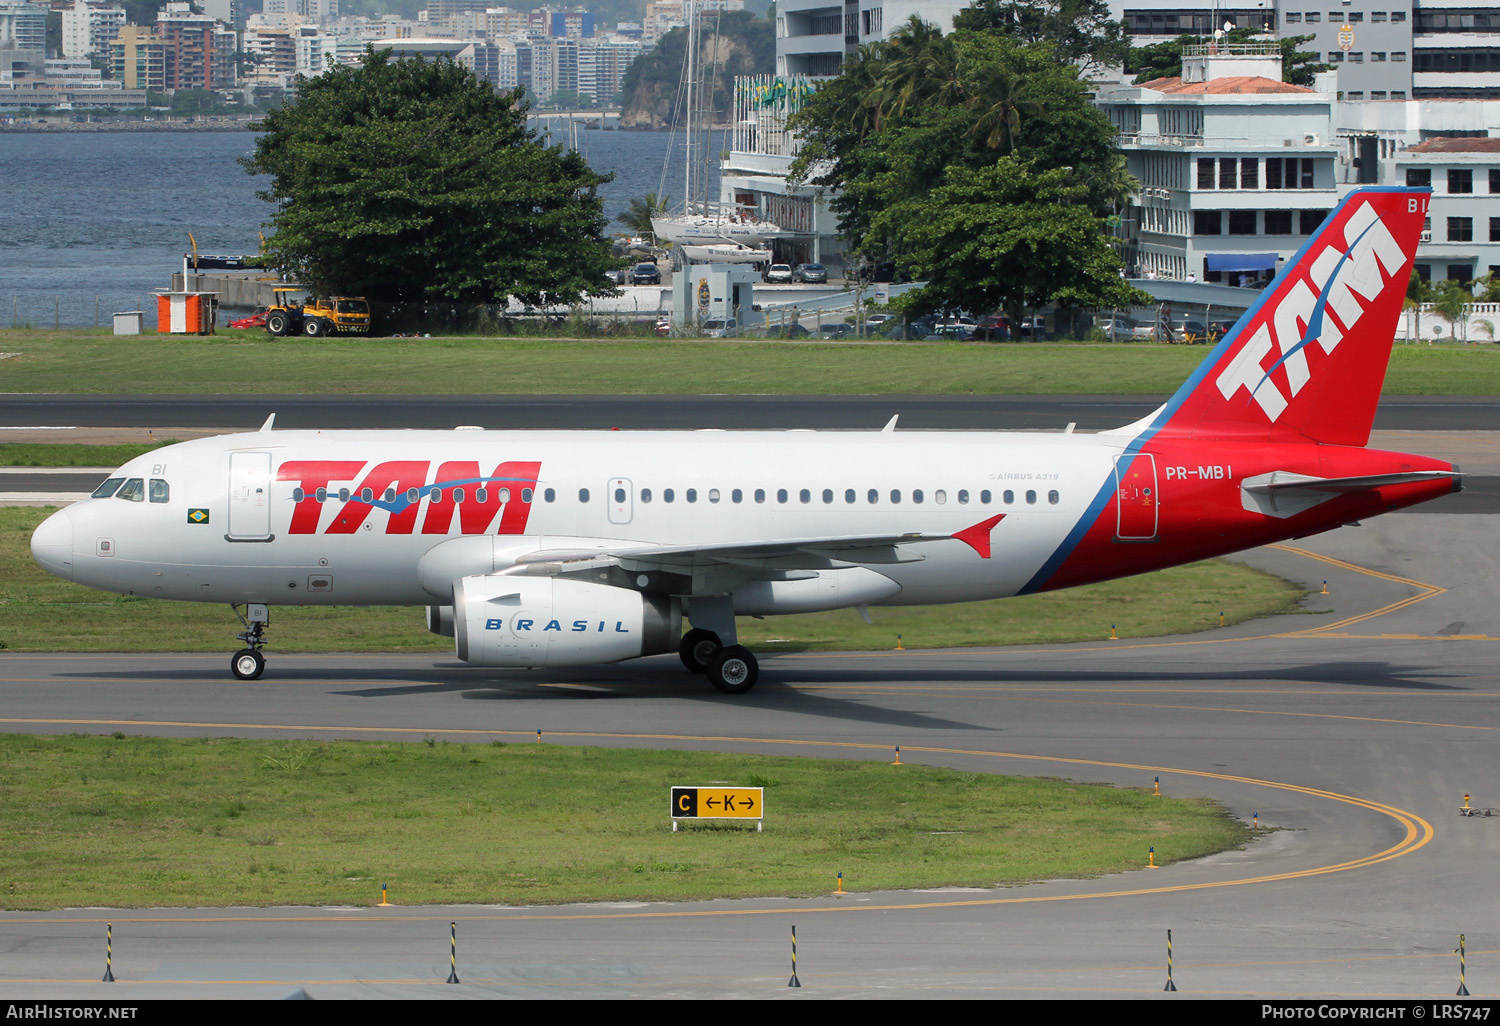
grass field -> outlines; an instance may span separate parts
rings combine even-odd
[[[1175,390],[1207,354],[1206,347],[1149,344],[823,344],[673,340],[582,341],[477,337],[421,339],[272,339],[262,333],[229,331],[209,338],[135,337],[0,328],[5,391],[81,393],[570,394],[1166,394]],[[1388,394],[1500,394],[1500,346],[1444,344],[1396,346],[1385,386]]]
[[[1160,865],[1240,846],[1249,831],[1210,803],[1047,779],[1025,779],[904,764],[517,744],[389,743],[0,735],[0,812],[8,842],[0,847],[0,907],[9,910],[96,906],[121,907],[376,904],[386,883],[396,904],[446,903],[523,904],[611,900],[674,900],[827,893],[842,871],[846,890],[1008,885],[1044,878],[1096,876],[1141,867],[1151,846]],[[706,822],[672,834],[668,818],[671,785],[720,783],[765,787],[765,830]]]
[[[852,610],[739,621],[741,642],[759,652],[894,649],[898,633],[907,649],[1108,639],[1112,625],[1126,638],[1193,632],[1218,626],[1221,611],[1228,624],[1293,610],[1305,592],[1290,583],[1234,563],[1210,561],[1132,578],[1063,591],[988,602],[944,606],[871,609],[869,626]],[[137,652],[142,651],[232,651],[238,625],[227,606],[118,596],[75,585],[44,572],[30,559],[29,534],[51,509],[0,508],[0,647],[15,651]],[[273,607],[270,652],[356,651],[452,653],[452,640],[427,633],[422,611],[411,607]]]

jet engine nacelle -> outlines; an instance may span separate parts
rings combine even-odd
[[[450,638],[455,636],[454,613],[452,606],[427,606],[426,610],[427,628],[431,633]]]
[[[587,665],[676,651],[681,635],[680,602],[675,598],[645,594],[611,586],[550,578],[473,575],[454,583],[453,617],[457,658],[474,665],[500,667],[534,667]]]

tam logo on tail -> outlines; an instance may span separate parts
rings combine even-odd
[[[1194,376],[1164,409],[1158,429],[1250,437],[1291,431],[1318,441],[1363,445],[1367,439],[1430,196],[1428,190],[1378,189],[1355,190],[1336,208]]]

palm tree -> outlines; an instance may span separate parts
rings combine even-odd
[[[666,213],[672,200],[670,196],[659,196],[653,192],[630,200],[628,208],[617,216],[617,220],[637,236],[650,236],[653,243],[655,239],[651,221],[652,217]]]
[[[980,69],[972,86],[968,106],[980,112],[971,132],[976,135],[983,134],[987,148],[1005,153],[1013,152],[1016,139],[1020,132],[1023,112],[1029,117],[1044,113],[1043,104],[1028,97],[1027,81],[1019,74],[998,64]]]
[[[950,38],[944,36],[942,30],[914,15],[887,41],[885,66],[881,74],[884,117],[903,115],[908,104],[934,98],[942,103],[954,103],[962,96],[962,85],[958,73],[958,53]]]

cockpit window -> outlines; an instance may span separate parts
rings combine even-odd
[[[150,479],[149,484],[149,500],[153,503],[165,503],[169,502],[169,487],[168,482],[162,479]]]
[[[112,496],[118,490],[125,479],[121,476],[108,479],[95,489],[91,496],[94,498],[103,498]]]
[[[115,497],[135,502],[143,502],[145,497],[145,487],[143,479],[130,477],[120,489]]]

